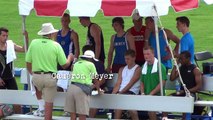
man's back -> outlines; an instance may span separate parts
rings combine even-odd
[[[91,85],[92,83],[92,79],[93,75],[96,75],[97,74],[96,69],[93,63],[86,60],[83,60],[81,59],[75,63],[73,68],[72,77],[72,82],[75,82],[83,84]]]
[[[29,48],[28,55],[26,59],[28,60],[26,61],[33,61],[32,64],[32,71],[42,71],[46,72],[50,70],[54,70],[50,72],[57,72],[57,61],[58,61],[60,65],[64,65],[66,62],[66,58],[60,45],[56,42],[49,39],[36,39],[34,40],[33,40]]]

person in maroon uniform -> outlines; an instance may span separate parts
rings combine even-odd
[[[143,48],[148,45],[148,41],[145,38],[145,32],[146,28],[147,27],[143,26],[143,17],[140,16],[139,13],[135,12],[132,16],[133,22],[134,26],[128,29],[128,32],[134,36],[136,51],[137,52],[136,57],[136,62],[135,60],[136,64],[137,64],[141,66],[143,65],[145,61],[144,58],[143,52]]]

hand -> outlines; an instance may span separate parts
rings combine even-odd
[[[98,89],[98,94],[104,94],[104,90],[100,89],[99,91]]]
[[[28,39],[28,32],[26,31],[24,31],[23,34],[26,38],[27,41]]]
[[[106,70],[107,73],[111,73],[111,67],[107,67]]]
[[[0,77],[0,86],[4,86],[5,84],[5,83]]]
[[[69,54],[67,59],[69,60],[67,61],[74,61],[74,55],[71,53]]]

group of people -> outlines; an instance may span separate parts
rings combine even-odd
[[[163,86],[167,78],[168,70],[172,68],[171,52],[176,56],[178,61],[181,65],[180,70],[183,80],[190,92],[195,94],[201,88],[201,74],[199,70],[194,64],[194,40],[189,30],[190,20],[184,16],[176,18],[178,31],[183,33],[183,37],[180,39],[174,35],[171,30],[158,28],[159,30],[159,38],[161,58],[157,58],[157,52],[155,28],[153,17],[145,17],[145,27],[143,24],[143,18],[137,13],[133,14],[132,19],[134,26],[126,31],[124,29],[124,21],[122,17],[116,17],[112,19],[112,26],[117,34],[111,35],[111,37],[106,70],[104,66],[105,60],[104,42],[103,33],[101,27],[95,23],[92,23],[89,17],[79,17],[81,25],[88,28],[86,45],[82,49],[83,55],[79,56],[80,52],[79,41],[77,32],[70,28],[69,25],[71,21],[69,14],[65,13],[61,18],[61,30],[56,30],[51,23],[43,23],[41,30],[37,33],[43,37],[32,41],[26,54],[27,69],[32,76],[32,82],[36,89],[36,95],[39,107],[33,114],[37,116],[44,116],[46,120],[51,120],[54,97],[57,91],[57,79],[52,77],[52,73],[57,73],[58,70],[65,70],[72,71],[71,85],[69,87],[67,92],[65,106],[64,110],[70,113],[71,120],[75,120],[77,116],[82,120],[86,119],[86,116],[94,117],[96,113],[96,109],[89,109],[89,97],[92,90],[96,89],[98,93],[102,93],[100,88],[104,88],[105,78],[90,77],[92,75],[110,73],[118,73],[118,79],[112,91],[112,94],[150,95],[160,95],[159,69],[162,69]],[[1,61],[0,72],[0,89],[18,89],[16,82],[12,73],[12,63],[15,58],[14,51],[23,52],[24,48],[8,40],[8,30],[2,27],[0,30],[0,57]],[[175,67],[173,67],[170,78],[172,80],[176,79],[178,75]],[[173,51],[170,51],[168,45],[169,40],[171,40],[175,43],[175,47]],[[130,111],[131,118],[137,120],[138,116],[137,111]],[[156,112],[148,112],[151,120],[157,120]],[[115,110],[115,119],[120,119],[122,110]],[[158,68],[158,59],[162,60],[161,68]],[[185,95],[183,88],[181,88],[180,96]],[[28,34],[25,32],[26,37],[28,42]],[[114,50],[115,51],[114,58],[113,56]],[[12,50],[12,52],[7,52]]]

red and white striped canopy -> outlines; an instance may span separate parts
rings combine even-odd
[[[29,15],[31,10],[34,9],[37,13],[38,16],[62,16],[65,11],[65,10],[69,10],[70,16],[85,16],[94,17],[98,11],[98,10],[102,10],[105,16],[131,16],[134,9],[138,9],[140,15],[143,16],[156,16],[157,14],[153,8],[154,4],[159,16],[166,15],[168,14],[169,8],[171,5],[177,13],[178,12],[179,12],[197,8],[199,4],[198,0],[19,0],[19,14],[28,16]],[[213,0],[203,0],[208,4],[213,4]]]

